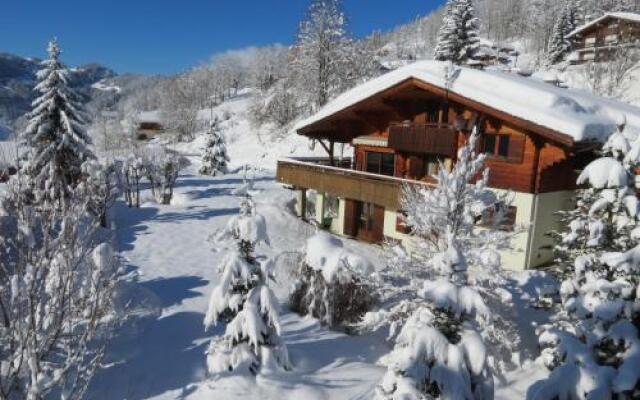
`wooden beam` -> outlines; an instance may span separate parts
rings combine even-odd
[[[377,131],[381,131],[385,130],[389,123],[389,119],[383,116],[384,111],[368,111],[354,110],[353,114],[358,118],[365,124]]]
[[[386,106],[389,110],[399,116],[403,120],[412,119],[414,114],[413,106],[413,102],[401,101],[397,100],[387,97],[383,97],[381,100],[382,104]]]

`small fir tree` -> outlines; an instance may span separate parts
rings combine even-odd
[[[405,223],[412,230],[414,248],[408,258],[398,247],[392,247],[390,277],[389,282],[382,285],[392,306],[380,316],[367,315],[364,319],[378,325],[377,321],[390,321],[390,338],[396,335],[396,348],[386,359],[388,372],[378,391],[381,399],[411,399],[437,398],[450,399],[491,399],[493,395],[493,371],[500,371],[517,342],[513,327],[496,313],[489,312],[493,308],[504,307],[508,310],[509,306],[499,294],[503,283],[498,250],[507,247],[510,233],[499,230],[507,206],[493,207],[497,204],[508,206],[507,200],[499,198],[487,188],[488,172],[484,167],[485,155],[476,153],[477,134],[474,133],[460,150],[454,167],[450,170],[440,164],[436,186],[412,185],[405,188],[400,202],[406,214]],[[479,229],[475,223],[483,216],[492,215],[493,222],[486,221],[487,229]],[[405,287],[397,284],[403,281],[409,282]]]
[[[220,281],[211,294],[209,306],[204,322],[206,328],[216,325],[220,320],[227,323],[224,335],[211,341],[208,351],[207,362],[209,372],[215,374],[246,369],[255,375],[262,369],[290,369],[287,347],[280,336],[280,329],[277,299],[268,285],[268,280],[273,279],[271,262],[255,255],[255,246],[262,242],[269,244],[264,217],[256,212],[254,203],[250,196],[246,194],[241,205],[239,215],[231,219],[223,231],[217,237],[218,241],[229,237],[236,241],[237,248],[226,256],[220,269],[222,275]]]
[[[228,170],[227,164],[230,160],[227,151],[225,141],[220,128],[220,121],[217,116],[212,120],[210,121],[210,125],[206,135],[206,140],[202,155],[202,165],[199,172],[203,175],[217,176],[226,174]]]
[[[634,185],[635,171],[640,161],[640,141],[620,127],[618,131],[610,136],[603,148],[600,157],[587,165],[578,178],[578,184],[587,186],[577,192],[576,209],[561,215],[561,221],[568,229],[555,234],[563,280],[560,290],[561,306],[551,323],[541,327],[539,340],[542,350],[541,361],[552,371],[548,379],[536,382],[529,390],[528,398],[532,400],[559,398],[573,399],[600,398],[630,399],[640,397],[640,340],[637,329],[639,304],[638,299],[640,268],[640,247],[636,246],[640,231],[638,224],[638,202]]]
[[[43,206],[50,205],[61,207],[71,196],[71,192],[81,179],[83,162],[95,158],[89,146],[91,141],[84,128],[85,114],[79,95],[69,85],[69,70],[60,62],[60,48],[55,40],[50,42],[48,48],[49,58],[42,62],[43,69],[37,73],[38,83],[34,89],[41,94],[33,103],[33,110],[28,114],[29,122],[21,137],[21,142],[27,149],[21,168],[30,179],[30,188],[32,200]]]
[[[446,61],[450,61],[458,65],[468,63],[473,59],[479,47],[479,23],[475,11],[472,0],[449,0],[446,6],[441,27],[438,33],[438,38],[434,54],[435,60]]]
[[[438,271],[436,280],[425,281],[420,294],[428,306],[417,309],[409,318],[396,339],[396,346],[387,359],[388,370],[378,390],[381,399],[413,399],[418,400],[427,398],[440,399],[493,399],[493,377],[487,361],[488,353],[477,324],[487,320],[489,313],[488,309],[479,293],[468,285],[467,266],[466,260],[453,236],[449,232],[447,249],[433,258],[432,267]]]

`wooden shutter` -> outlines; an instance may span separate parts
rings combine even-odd
[[[384,208],[375,204],[373,214],[373,242],[381,242],[384,238]]]
[[[364,152],[362,151],[357,151],[356,153],[355,151],[356,159],[356,170],[361,171],[365,170],[364,169]]]
[[[357,221],[356,223],[357,215],[357,209],[355,200],[345,199],[345,215],[343,233],[348,236],[356,236],[357,232]]]
[[[524,151],[526,136],[522,135],[511,135],[509,139],[508,160],[509,162],[520,163],[522,162]]]

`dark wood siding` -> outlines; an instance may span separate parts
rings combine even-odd
[[[357,224],[356,217],[357,219],[356,208],[356,201],[349,199],[345,199],[345,211],[344,230],[344,234],[350,236],[357,236]]]
[[[451,127],[437,124],[398,124],[390,126],[389,131],[389,147],[399,151],[418,153],[428,153],[449,156],[455,155],[457,134]]]

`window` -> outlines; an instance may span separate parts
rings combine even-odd
[[[373,228],[375,207],[372,203],[366,203],[362,202],[364,203],[359,203],[358,224],[359,229],[364,230],[370,230]]]
[[[388,153],[383,153],[382,155],[381,174],[389,176],[394,176],[395,168],[395,159],[394,154]]]
[[[495,148],[496,139],[496,135],[485,135],[483,141],[483,152],[487,154],[494,154]]]
[[[393,176],[395,171],[395,157],[393,153],[366,152],[366,172],[391,176]]]
[[[589,45],[595,44],[596,40],[596,37],[594,36],[590,37],[587,37],[584,44]]]
[[[431,177],[437,174],[439,170],[440,161],[441,161],[439,157],[435,155],[426,155],[424,161],[424,172],[425,176],[430,177]]]
[[[327,218],[337,218],[339,214],[339,199],[337,196],[329,194],[325,194],[325,214]]]
[[[412,231],[411,227],[406,223],[406,219],[407,215],[406,212],[402,211],[398,211],[397,213],[396,224],[396,231],[405,234],[410,234]]]
[[[509,231],[513,230],[516,222],[517,210],[516,206],[506,206],[503,202],[499,202],[484,210],[483,214],[480,220],[480,226],[491,227],[495,227],[501,230]]]
[[[489,155],[506,158],[508,157],[509,153],[510,136],[508,135],[485,134],[483,140],[483,152]]]
[[[419,180],[427,177],[431,177],[435,175],[439,172],[440,164],[442,160],[441,156],[430,154],[425,155],[413,155],[408,158],[408,173],[406,177]]]
[[[366,172],[375,173],[380,173],[380,169],[381,159],[382,161],[381,153],[373,152],[366,152]]]

